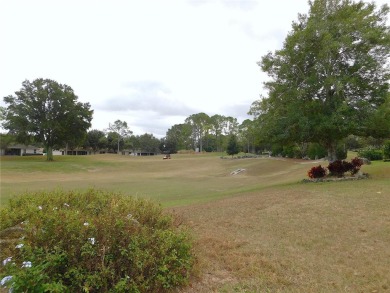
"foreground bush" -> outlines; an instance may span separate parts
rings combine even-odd
[[[0,270],[0,276],[6,288],[12,287],[15,292],[163,292],[185,283],[188,279],[192,264],[191,246],[188,235],[174,226],[172,217],[163,213],[162,208],[148,201],[121,195],[90,190],[83,193],[66,192],[28,194],[11,201],[9,207],[0,210],[0,225],[3,239],[5,232],[15,230],[20,231],[22,237],[1,252],[3,264]]]

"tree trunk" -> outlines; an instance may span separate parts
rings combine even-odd
[[[327,148],[328,154],[328,160],[329,162],[333,162],[337,160],[337,155],[336,151],[337,147],[337,143],[333,142],[333,143],[328,144]]]
[[[120,140],[118,137],[118,141],[117,152],[118,156],[120,154],[119,151],[120,151],[119,148],[120,144]]]
[[[52,146],[47,146],[47,161],[51,161],[55,160],[53,158],[53,151]]]

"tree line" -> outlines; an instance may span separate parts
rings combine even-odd
[[[258,63],[261,70],[268,74],[269,80],[264,83],[267,95],[252,103],[248,113],[254,117],[239,123],[236,118],[217,114],[210,116],[203,112],[191,115],[181,124],[177,124],[168,129],[164,138],[158,139],[151,134],[133,136],[126,122],[118,120],[111,124],[106,131],[92,130],[87,132],[91,125],[93,111],[88,103],[80,103],[71,88],[48,79],[40,79],[23,82],[21,90],[3,99],[9,107],[1,109],[2,124],[17,141],[25,141],[32,139],[43,144],[48,152],[48,160],[53,158],[49,155],[53,147],[65,144],[90,148],[95,151],[102,148],[118,152],[122,149],[140,149],[173,153],[182,150],[214,151],[220,152],[233,149],[248,152],[270,151],[274,154],[303,157],[311,153],[327,157],[331,161],[339,159],[348,144],[362,145],[370,141],[382,142],[390,137],[390,95],[389,90],[390,68],[390,28],[386,23],[390,8],[386,4],[378,8],[375,3],[356,2],[348,0],[309,0],[309,14],[299,14],[284,42],[282,48],[264,55]]]

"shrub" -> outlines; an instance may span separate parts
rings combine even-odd
[[[308,172],[308,176],[311,178],[320,178],[325,177],[326,173],[326,169],[319,165],[320,166],[315,166],[311,168]]]
[[[363,160],[357,157],[356,157],[351,160],[351,169],[349,170],[351,173],[351,175],[355,175],[360,169],[363,164]]]
[[[310,159],[314,160],[315,159],[323,158],[327,156],[327,152],[325,148],[319,144],[317,143],[310,143],[308,147],[307,155]]]
[[[343,144],[339,144],[336,149],[336,154],[337,160],[343,160],[347,158],[347,150]]]
[[[287,146],[283,146],[282,155],[283,157],[294,158],[302,158],[301,153],[298,147],[294,145],[285,145]]]
[[[371,161],[380,160],[384,159],[383,158],[383,154],[382,150],[374,149],[365,149],[359,151],[358,154],[359,157],[366,158]]]
[[[8,259],[10,261],[0,268],[0,280],[6,276],[12,276],[11,280],[5,284],[8,288],[12,286],[14,292],[162,292],[187,282],[192,267],[193,259],[191,252],[191,243],[187,232],[175,226],[173,217],[164,213],[161,207],[151,202],[127,196],[94,190],[90,190],[83,193],[65,192],[27,194],[11,201],[9,206],[0,210],[0,225],[2,233],[13,227],[18,227],[23,237],[7,249],[1,251],[2,260]]]
[[[389,160],[390,158],[390,140],[388,140],[384,142],[383,149],[383,159],[385,160]]]
[[[278,144],[274,144],[273,146],[272,144],[271,151],[273,156],[277,156],[282,155],[283,151],[283,147],[282,146]]]
[[[335,161],[330,163],[327,168],[328,168],[329,171],[331,176],[335,176],[340,177],[344,176],[344,173],[349,171],[352,170],[353,166],[352,163],[345,161],[337,160]]]

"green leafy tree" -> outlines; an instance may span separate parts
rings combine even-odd
[[[229,138],[226,151],[228,155],[230,155],[232,156],[239,153],[239,145],[236,136],[232,134],[232,135],[229,136]]]
[[[6,108],[2,106],[0,106],[0,125],[1,127],[4,122],[6,117]]]
[[[154,134],[149,134],[145,133],[145,134],[138,136],[139,144],[140,148],[142,151],[151,152],[159,152],[160,150],[159,151],[160,140],[157,138],[152,135]]]
[[[292,30],[286,38],[282,49],[266,54],[258,64],[272,79],[264,84],[269,92],[268,97],[252,106],[251,113],[257,113],[262,127],[262,134],[277,142],[294,142],[298,143],[317,142],[325,146],[328,152],[328,158],[331,162],[336,159],[336,149],[339,142],[351,134],[362,136],[373,135],[384,135],[389,129],[380,130],[376,133],[372,131],[375,127],[372,119],[376,118],[383,122],[386,111],[381,115],[377,116],[378,111],[385,102],[389,89],[388,81],[390,76],[388,62],[390,55],[390,30],[386,23],[389,8],[386,4],[377,10],[375,3],[354,2],[347,0],[317,0],[309,2],[310,9],[308,15],[300,14],[297,22],[293,23]]]
[[[127,137],[133,133],[130,129],[127,124],[127,122],[119,120],[116,120],[113,124],[110,123],[109,126],[108,130],[117,134],[117,152],[119,155],[120,151],[120,142],[124,140],[123,139]]]
[[[11,134],[14,134],[19,142],[27,143],[32,137],[36,142],[43,143],[47,151],[47,160],[52,162],[53,158],[52,150],[54,146],[63,145],[70,141],[75,142],[77,141],[82,142],[85,137],[87,130],[91,125],[93,110],[90,110],[90,104],[78,102],[78,98],[70,86],[61,84],[53,80],[39,78],[31,82],[27,80],[22,83],[22,88],[13,95],[4,97],[4,101],[8,106],[5,112],[5,120],[3,127],[9,130]]]
[[[1,133],[0,136],[0,149],[2,150],[6,150],[11,144],[15,143],[16,139],[15,136],[8,134]]]
[[[124,147],[124,142],[126,139],[125,140],[120,138],[118,134],[119,133],[109,131],[107,134],[107,148],[110,153],[118,153],[118,140],[119,142],[119,147],[120,149]]]
[[[388,140],[384,142],[383,149],[383,159],[386,160],[390,160],[390,140]]]
[[[166,136],[164,140],[164,144],[166,149],[166,152],[171,153],[175,153],[179,150],[186,150],[191,148],[192,141],[191,138],[192,133],[192,129],[191,125],[187,124],[175,124],[167,131]]]
[[[245,119],[239,126],[239,135],[241,142],[246,146],[246,150],[249,154],[250,152],[254,153],[255,144],[256,130],[256,126],[255,122],[249,119]]]
[[[105,134],[103,131],[94,129],[87,133],[86,146],[92,149],[95,154],[97,151],[106,147],[105,140]]]
[[[198,145],[199,147],[199,151],[202,152],[203,150],[203,139],[204,137],[208,132],[210,128],[210,118],[207,114],[202,112],[202,113],[193,114],[186,118],[185,123],[190,124],[192,128],[193,144],[195,149]]]
[[[225,126],[225,116],[217,114],[214,115],[210,117],[211,133],[215,136],[216,146],[216,150],[218,151],[222,151],[223,141],[223,137],[222,132]]]

